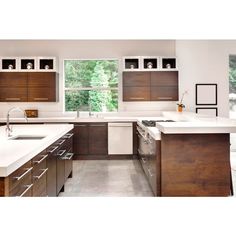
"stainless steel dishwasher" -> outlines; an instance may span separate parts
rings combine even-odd
[[[133,124],[132,122],[128,123],[124,123],[120,122],[121,123],[108,123],[108,154],[113,155],[120,155],[124,154],[128,155],[129,154],[133,154]]]

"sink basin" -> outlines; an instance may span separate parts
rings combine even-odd
[[[40,140],[46,137],[47,136],[43,136],[29,135],[19,135],[11,137],[10,136],[9,140]]]

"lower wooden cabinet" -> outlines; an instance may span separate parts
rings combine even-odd
[[[53,196],[57,196],[61,190],[63,190],[64,185],[67,178],[72,176],[72,168],[73,146],[72,147],[73,139],[73,132],[69,132],[53,144],[44,150],[29,161],[20,167],[10,175],[6,177],[0,177],[0,196],[17,196],[21,197],[28,196],[34,197]]]

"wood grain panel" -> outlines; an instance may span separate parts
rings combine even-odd
[[[160,87],[155,86],[151,87],[151,101],[178,101],[178,87],[172,86],[164,86]]]
[[[0,87],[27,87],[27,73],[23,72],[0,72]]]
[[[226,196],[230,195],[230,163],[229,134],[162,134],[161,151],[161,196]]]
[[[178,86],[178,71],[163,71],[161,72],[151,72],[151,86]]]
[[[123,86],[132,86],[137,87],[141,86],[142,87],[146,87],[150,86],[150,73],[148,72],[123,72]]]
[[[132,101],[136,102],[145,101],[149,101],[150,99],[150,87],[123,87],[123,101]]]

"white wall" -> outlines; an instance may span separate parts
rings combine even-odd
[[[228,75],[229,65],[229,54],[236,54],[236,40],[176,40],[176,54],[178,58],[179,66],[179,73],[180,95],[183,91],[187,90],[189,91],[189,95],[185,97],[184,102],[187,106],[187,110],[195,111],[196,106],[195,103],[195,83],[218,83],[218,115],[228,117],[229,115],[229,99],[228,101],[229,89]]]
[[[59,95],[60,99],[58,103],[0,103],[0,117],[4,116],[9,108],[13,106],[19,106],[24,109],[29,108],[35,108],[39,109],[39,116],[47,116],[62,115],[64,106],[63,101],[63,59],[69,59],[82,58],[80,59],[116,58],[120,59],[124,56],[134,55],[175,56],[175,40],[0,40],[0,56],[56,56],[59,60]],[[119,111],[146,111],[171,110],[175,109],[175,102],[150,102],[134,103],[122,102],[122,95],[120,92],[119,97]],[[122,88],[121,80],[120,82],[119,87]],[[120,71],[120,80],[121,78],[121,69]]]

